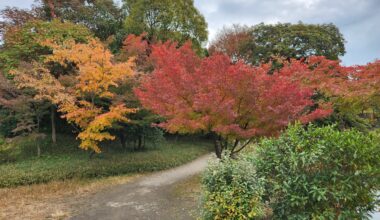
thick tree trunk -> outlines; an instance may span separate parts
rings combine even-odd
[[[55,115],[55,108],[53,105],[51,108],[51,132],[52,142],[55,143],[56,143],[56,130]]]
[[[214,145],[215,151],[217,158],[221,159],[222,155],[222,151],[223,151],[220,141],[221,140],[215,139],[214,141]]]

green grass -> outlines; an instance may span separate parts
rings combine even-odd
[[[121,150],[117,143],[107,143],[102,147],[103,153],[96,155],[90,159],[88,152],[78,149],[78,142],[70,137],[65,137],[59,136],[60,142],[53,146],[47,141],[41,143],[42,156],[38,158],[35,156],[36,148],[35,143],[20,143],[13,149],[4,150],[1,154],[3,161],[0,165],[0,187],[10,187],[20,185],[24,185],[49,182],[55,180],[63,180],[75,178],[83,179],[86,178],[95,178],[125,174],[129,174],[161,170],[177,166],[190,161],[210,151],[211,147],[210,143],[204,140],[194,139],[167,140],[159,144],[155,147],[149,146],[143,151],[136,152],[131,150]],[[4,162],[5,157],[8,157],[8,162]]]

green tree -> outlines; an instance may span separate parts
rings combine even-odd
[[[106,40],[109,37],[118,33],[118,31],[122,29],[123,23],[125,17],[121,9],[115,4],[113,0],[59,0],[61,1],[53,0],[41,0],[42,6],[45,12],[45,16],[49,19],[59,18],[70,21],[76,24],[82,24],[92,31],[96,37],[102,40]]]
[[[345,53],[344,39],[338,28],[333,24],[305,24],[301,22],[297,24],[286,23],[268,24],[263,23],[250,27],[240,27],[236,25],[230,28],[226,28],[222,30],[214,41],[210,44],[210,52],[228,52],[228,54],[232,54],[236,57],[243,58],[247,63],[257,64],[263,62],[267,62],[274,59],[274,57],[280,57],[286,59],[294,58],[298,59],[315,55],[320,56],[324,56],[329,59],[336,60]],[[238,42],[235,40],[238,35],[242,40]],[[251,37],[246,38],[247,35]]]
[[[193,0],[124,0],[124,7],[127,13],[127,17],[125,21],[125,32],[139,35],[146,32],[150,41],[156,40],[161,41],[165,41],[169,40],[176,41],[182,44],[186,41],[191,40],[195,49],[197,49],[200,53],[202,44],[207,41],[207,24],[203,16],[194,6]]]
[[[56,19],[50,22],[38,20],[33,20],[21,25],[6,29],[6,30],[3,34],[3,44],[0,49],[0,68],[4,73],[8,73],[12,69],[16,68],[20,62],[42,61],[44,55],[47,55],[51,53],[51,49],[43,45],[44,40],[50,40],[59,43],[63,42],[68,39],[74,39],[79,42],[84,42],[88,37],[92,35],[87,28],[81,25],[76,25],[70,22],[62,22]]]

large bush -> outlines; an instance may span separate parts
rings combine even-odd
[[[377,204],[376,197],[380,184],[379,172],[380,158],[380,149],[379,144],[372,135],[352,130],[341,132],[330,126],[320,128],[313,126],[309,126],[305,129],[299,125],[291,127],[277,139],[266,139],[262,140],[258,149],[255,162],[258,175],[266,180],[266,186],[265,197],[270,204],[275,219],[367,219],[369,211],[374,210]]]
[[[202,181],[203,185],[203,194],[201,207],[203,219],[254,219],[265,216],[265,207],[261,200],[262,195],[264,191],[263,179],[257,178],[253,164],[243,157],[241,160],[234,160],[226,157],[221,160],[211,162],[208,167],[205,173]]]

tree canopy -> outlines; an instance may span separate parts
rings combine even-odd
[[[76,24],[81,24],[85,26],[93,32],[95,36],[102,40],[106,40],[109,37],[116,34],[122,27],[123,20],[124,18],[124,14],[121,9],[117,6],[113,0],[62,0],[58,1],[54,0],[41,0],[42,6],[45,12],[45,16],[49,19],[60,18],[65,20],[70,21]]]
[[[126,114],[136,111],[127,107],[116,98],[116,93],[112,89],[118,86],[132,75],[131,62],[113,63],[113,55],[98,41],[90,38],[88,43],[82,44],[71,40],[58,44],[48,41],[45,44],[53,48],[53,54],[46,57],[45,62],[54,62],[59,63],[63,66],[73,63],[77,69],[68,76],[63,76],[57,79],[53,77],[49,71],[38,63],[34,64],[34,68],[20,68],[12,72],[15,81],[19,88],[30,88],[36,91],[35,100],[47,99],[58,106],[58,111],[63,112],[63,117],[80,128],[80,132],[78,137],[82,142],[80,147],[84,149],[91,149],[96,152],[100,152],[100,148],[97,143],[104,140],[113,140],[115,137],[105,130],[112,127],[113,123],[120,121],[127,122]],[[65,82],[70,81],[72,85],[65,83]]]
[[[270,65],[264,65],[257,67],[248,66],[240,62],[232,65],[227,55],[215,55],[201,60],[191,49],[191,44],[186,44],[177,50],[175,44],[166,43],[154,47],[152,55],[155,63],[155,68],[152,74],[147,76],[140,88],[135,91],[143,106],[166,118],[166,122],[158,124],[169,132],[190,133],[202,132],[207,133],[212,133],[218,136],[221,144],[233,141],[232,154],[240,150],[256,136],[271,135],[275,134],[292,122],[299,120],[305,123],[331,114],[331,109],[324,109],[312,101],[313,90],[305,87],[300,87],[298,82],[294,82],[285,74],[280,73],[272,75],[267,74]],[[216,145],[216,153],[220,157],[221,150],[228,147],[224,145],[220,146]],[[240,141],[249,140],[244,144],[238,146]]]
[[[31,20],[22,24],[8,28],[3,37],[3,44],[0,49],[0,68],[6,73],[10,70],[18,66],[20,62],[25,61],[23,62],[39,61],[43,56],[51,53],[51,49],[41,43],[46,40],[50,40],[57,43],[61,43],[68,39],[73,39],[79,42],[83,42],[86,41],[87,37],[92,36],[91,32],[85,27],[81,25],[77,25],[70,22],[62,22],[56,19],[51,21]]]
[[[235,25],[229,28],[224,28],[217,36],[215,40],[210,44],[210,53],[221,52],[226,53],[234,59],[238,58],[243,59],[248,63],[256,65],[262,62],[268,62],[275,56],[281,57],[287,59],[294,58],[299,59],[311,56],[324,56],[329,59],[336,60],[345,54],[344,38],[337,27],[333,24],[306,24],[302,23],[294,24],[287,23],[269,24],[262,23],[251,27]]]
[[[203,16],[195,7],[193,0],[124,0],[124,5],[127,15],[124,25],[127,33],[139,35],[146,32],[149,40],[156,40],[164,42],[168,40],[176,41],[182,44],[188,40],[192,41],[195,48],[200,50],[202,46],[207,40],[207,24]]]
[[[216,137],[219,157],[222,149],[232,146],[232,152],[238,151],[256,137],[276,135],[290,123],[298,120],[305,123],[330,116],[320,123],[343,120],[345,127],[355,126],[355,119],[368,121],[367,115],[373,118],[379,114],[379,61],[360,66],[343,67],[337,58],[345,53],[344,40],[337,27],[332,24],[279,24],[271,25],[259,24],[251,27],[236,25],[222,30],[209,49],[210,57],[202,57],[202,45],[207,39],[207,25],[204,18],[194,6],[193,0],[141,0],[125,0],[121,9],[110,0],[42,0],[40,5],[30,10],[7,8],[1,12],[0,33],[3,37],[0,49],[0,70],[8,80],[0,84],[0,115],[8,115],[6,123],[16,122],[7,129],[6,134],[17,128],[35,128],[50,108],[52,140],[55,132],[55,114],[60,115],[77,129],[84,148],[100,152],[99,141],[115,138],[118,134],[123,146],[129,133],[134,133],[142,147],[145,133],[162,134],[160,127],[171,133],[206,133]],[[117,42],[117,48],[110,47],[111,42]],[[20,109],[31,109],[24,115]],[[17,102],[10,100],[19,98]],[[158,127],[152,125],[158,123]]]

